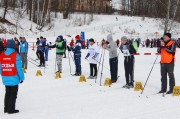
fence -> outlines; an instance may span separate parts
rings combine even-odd
[[[126,24],[129,23],[134,22],[134,20],[127,20],[119,23],[118,22],[116,23],[104,25],[91,27],[85,28],[68,29],[59,30],[58,32],[54,31],[55,32],[47,32],[49,31],[43,32],[35,32],[33,33],[27,30],[25,30],[18,34],[13,35],[9,34],[0,34],[1,37],[8,38],[6,37],[10,38],[24,36],[22,37],[35,38],[42,36],[45,37],[51,37],[61,35],[66,35],[79,34],[81,32],[88,32],[100,30],[111,27],[113,27]]]

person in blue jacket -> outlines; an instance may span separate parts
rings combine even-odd
[[[27,62],[28,64],[27,60],[28,48],[28,44],[25,38],[26,37],[22,37],[22,42],[20,44],[20,54],[22,62],[22,68],[28,69],[27,68]]]
[[[76,68],[75,73],[73,76],[80,76],[82,72],[81,71],[81,43],[80,36],[78,35],[76,35],[75,40],[76,38],[76,42],[74,46],[75,47],[68,48],[70,47],[67,47],[69,52],[70,50],[71,52],[71,49],[74,54],[74,59]]]
[[[45,52],[45,42],[42,36],[40,38],[39,44],[37,46],[38,53],[40,56],[40,63],[39,67],[44,67],[45,65],[44,50]]]
[[[24,79],[25,79],[24,74],[22,68],[22,64],[20,56],[17,52],[15,52],[16,45],[15,47],[15,41],[13,40],[7,40],[7,44],[6,47],[7,47],[6,51],[1,53],[0,58],[0,74],[2,78],[2,81],[5,86],[6,92],[5,91],[4,106],[4,113],[13,114],[13,113],[17,113],[20,111],[15,109],[15,105],[18,91],[18,87],[19,83],[23,83]]]

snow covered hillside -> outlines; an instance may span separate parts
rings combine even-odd
[[[93,20],[91,23],[89,20],[91,16],[87,14],[86,15],[82,14],[70,14],[70,19],[62,19],[62,14],[58,13],[58,18],[52,18],[52,23],[45,27],[40,31],[36,30],[37,25],[28,20],[27,16],[24,16],[18,20],[18,35],[0,34],[0,37],[10,38],[22,36],[24,36],[27,38],[35,38],[40,36],[49,37],[56,37],[59,35],[65,35],[63,36],[69,35],[73,36],[76,34],[80,34],[80,32],[85,32],[86,37],[87,39],[93,37],[93,38],[98,40],[104,38],[108,33],[112,33],[113,34],[115,39],[119,38],[124,35],[128,36],[130,38],[136,38],[140,37],[143,40],[147,38],[152,38],[161,37],[163,33],[162,25],[160,19],[147,18],[137,17],[132,17],[116,15],[95,15],[93,16]],[[13,23],[14,24],[16,24],[16,15],[13,11],[9,11],[6,17],[6,19]],[[175,37],[175,38],[179,36],[178,31],[179,33],[179,25],[177,22],[177,27],[173,33],[173,37]],[[5,25],[4,24],[0,24],[0,26],[4,26],[7,30],[14,31],[15,29],[14,27]],[[159,32],[159,35],[155,36],[154,32]],[[0,14],[4,13],[3,12],[1,8],[0,10]],[[116,20],[116,16],[117,18],[119,20]],[[99,36],[103,36],[104,37],[99,37]]]
[[[78,81],[79,77],[74,77],[70,75],[69,58],[63,59],[63,70],[61,76],[63,77],[60,79],[54,79],[55,50],[51,50],[49,53],[49,60],[47,63],[47,67],[44,74],[44,69],[39,68],[29,62],[25,81],[19,85],[19,91],[17,100],[17,104],[16,108],[20,110],[20,113],[12,115],[3,114],[3,99],[5,91],[4,86],[0,82],[0,118],[3,119],[69,119],[180,119],[180,114],[179,112],[180,108],[179,97],[173,97],[170,95],[166,95],[163,98],[161,94],[156,95],[152,95],[156,93],[160,90],[160,70],[159,57],[156,63],[143,94],[141,96],[140,92],[135,92],[132,88],[131,90],[121,88],[125,83],[124,68],[123,64],[124,60],[123,56],[120,52],[119,59],[119,68],[118,73],[120,77],[116,83],[109,87],[100,86],[100,76],[101,68],[100,68],[96,84],[94,80],[89,80],[85,83],[79,83]],[[139,51],[141,55],[139,56],[135,56],[135,81],[140,81],[144,85],[145,82],[156,57],[156,48],[152,49],[148,48],[140,48]],[[180,58],[180,50],[177,49],[175,69],[176,86],[180,86],[180,80],[178,79],[180,76],[179,70],[180,64],[179,60]],[[82,50],[82,72],[86,77],[89,76],[89,66],[88,61],[83,58],[86,56],[87,50]],[[105,79],[110,77],[110,73],[108,69],[104,68],[102,78],[102,85]],[[105,61],[104,66],[109,68],[108,53],[106,50]],[[36,58],[35,51],[30,50],[28,56],[34,59]],[[38,69],[42,71],[43,76],[36,77],[35,74]],[[71,58],[70,57],[71,63],[72,73],[74,73],[74,69],[75,67]],[[143,53],[145,52],[150,52],[153,54],[150,56],[144,56]]]

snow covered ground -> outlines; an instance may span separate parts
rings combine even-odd
[[[19,20],[19,25],[22,29],[18,28],[18,35],[0,34],[0,37],[9,38],[24,36],[27,38],[36,38],[42,36],[46,37],[50,37],[54,36],[55,37],[59,35],[71,35],[80,34],[80,32],[85,32],[86,38],[92,37],[96,39],[97,39],[101,36],[111,33],[113,34],[116,39],[119,36],[127,35],[130,38],[136,38],[140,37],[143,41],[144,40],[148,38],[154,38],[159,37],[163,34],[162,21],[161,19],[147,18],[146,16],[145,18],[139,17],[132,17],[117,15],[94,15],[93,20],[90,24],[88,24],[90,15],[86,14],[86,16],[83,14],[70,14],[70,19],[63,19],[63,15],[60,13],[58,13],[58,18],[53,18],[52,16],[52,23],[49,25],[43,28],[41,32],[36,29],[37,25],[28,20],[28,16],[24,16],[20,19]],[[16,16],[14,12],[10,10],[5,18],[16,25]],[[177,28],[174,28],[172,32],[173,33],[173,37],[175,38],[179,37],[180,34],[178,33],[180,29],[179,24],[180,23],[176,23]],[[2,25],[8,30],[15,30],[15,28],[10,27],[12,26]],[[157,37],[154,33],[159,31],[159,35]],[[3,11],[1,7],[0,10],[0,14],[3,14]],[[94,33],[98,33],[100,35],[95,35]],[[118,21],[116,21],[116,16],[118,19]],[[51,29],[49,29],[49,26],[51,26]],[[32,31],[29,31],[31,27]],[[52,15],[53,17],[53,12]],[[83,20],[86,19],[85,21]]]
[[[140,92],[135,92],[132,88],[131,90],[121,88],[125,83],[124,69],[123,62],[124,59],[122,54],[120,52],[119,59],[119,75],[120,77],[118,81],[110,87],[100,86],[100,71],[98,75],[97,82],[96,84],[94,80],[89,80],[85,83],[79,83],[78,81],[79,77],[74,77],[70,75],[69,58],[63,59],[63,73],[61,74],[62,78],[60,79],[54,79],[55,59],[55,51],[54,49],[49,52],[49,60],[47,63],[47,67],[44,74],[44,69],[39,68],[29,62],[28,67],[27,73],[25,74],[26,78],[23,84],[19,84],[19,91],[16,106],[16,108],[20,110],[20,113],[12,115],[4,114],[3,111],[3,101],[5,90],[4,86],[0,82],[0,118],[3,119],[69,119],[180,119],[180,112],[179,114],[180,106],[180,97],[173,97],[170,95],[166,95],[163,98],[162,95],[152,95],[160,91],[160,66],[159,62],[160,58],[157,60],[153,70],[143,94],[141,96]],[[135,81],[140,81],[144,85],[148,75],[156,57],[156,48],[151,49],[149,48],[140,48],[139,51],[141,55],[139,56],[135,56]],[[82,50],[82,72],[86,77],[89,76],[89,66],[88,61],[84,59],[84,58],[88,50]],[[180,80],[178,79],[180,76],[179,70],[180,64],[179,60],[180,58],[180,54],[179,49],[177,49],[175,71],[176,85],[180,85]],[[104,82],[105,78],[110,77],[110,73],[108,69],[104,68],[102,78],[102,85]],[[105,61],[104,66],[109,68],[108,58],[108,53],[106,50]],[[35,51],[30,50],[28,56],[34,59],[36,58]],[[35,74],[38,69],[42,70],[43,76],[36,77]],[[72,60],[70,57],[71,63],[72,73],[74,73],[74,65]],[[149,52],[153,54],[150,56],[144,56],[142,53]]]

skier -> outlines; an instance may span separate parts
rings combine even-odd
[[[74,45],[74,40],[72,39],[69,45],[70,45],[71,49]]]
[[[117,47],[119,47],[119,43],[120,43],[119,39],[116,40]]]
[[[18,90],[18,85],[19,83],[23,83],[24,79],[24,74],[22,68],[22,64],[21,59],[18,53],[16,52],[15,51],[15,41],[13,40],[7,40],[7,44],[6,47],[7,47],[6,51],[1,53],[0,58],[0,74],[2,77],[2,81],[5,86],[6,89],[4,101],[4,113],[12,114],[20,112],[18,111],[20,110],[16,110],[15,107],[15,106]]]
[[[42,36],[40,37],[40,41],[38,45],[36,46],[38,46],[37,51],[38,49],[38,53],[40,56],[40,65],[37,67],[39,67],[43,66],[44,68],[45,64],[44,53],[45,47],[45,43]]]
[[[174,65],[175,59],[176,48],[175,44],[173,40],[171,40],[171,35],[170,33],[166,33],[164,34],[164,38],[161,42],[161,47],[158,48],[157,52],[160,53],[161,57],[161,62],[160,60],[161,68],[161,91],[160,89],[159,93],[165,93],[167,89],[167,73],[169,76],[169,92],[168,90],[167,94],[172,94],[173,90],[173,88],[175,85],[174,69]]]
[[[16,45],[16,49],[15,49],[19,54],[19,46],[20,44],[17,38],[15,36],[14,40]]]
[[[106,43],[107,42],[103,39],[101,43],[101,47],[103,47]]]
[[[107,37],[107,42],[105,43],[108,43],[104,45],[103,48],[109,51],[109,57],[110,69],[111,79],[112,83],[115,83],[117,81],[118,75],[117,77],[118,71],[118,65],[117,50],[117,46],[114,40],[113,39],[112,35],[110,33]]]
[[[48,61],[48,57],[49,47],[48,49],[49,44],[46,39],[47,38],[44,38],[45,46],[45,53],[44,51],[45,55],[45,61]]]
[[[86,42],[86,46],[88,50],[89,48],[89,40],[87,38]]]
[[[133,45],[127,42],[127,37],[125,36],[124,35],[121,39],[121,44],[120,49],[123,54],[124,54],[124,59],[125,57],[124,62],[125,74],[126,80],[126,84],[122,87],[125,88],[133,88],[134,86],[133,81],[134,83],[134,63],[135,57],[134,59],[134,54],[136,54],[136,51]]]
[[[151,47],[149,48],[153,48],[153,41],[154,43],[153,38],[150,43],[151,43]]]
[[[3,42],[0,37],[0,54],[4,51],[4,47]]]
[[[62,73],[62,60],[66,45],[64,41],[63,40],[63,36],[58,36],[56,40],[57,41],[56,44],[55,44],[51,46],[48,47],[51,48],[56,48],[56,60],[58,69],[57,73],[58,72]]]
[[[76,35],[75,38],[76,42],[74,46],[74,47],[69,48],[68,46],[68,51],[71,51],[71,49],[74,54],[74,59],[76,68],[75,73],[73,76],[80,76],[82,72],[81,71],[81,47],[82,45],[80,40],[80,36],[78,35]]]
[[[5,51],[6,49],[6,41],[7,43],[6,39],[2,38],[3,43],[4,47]]]
[[[28,43],[26,41],[25,37],[22,37],[22,42],[20,44],[20,54],[22,62],[22,68],[28,69],[27,68],[27,61],[28,47]]]
[[[90,43],[89,51],[85,58],[86,60],[87,58],[90,64],[90,76],[86,79],[96,79],[97,77],[97,65],[99,62],[99,49],[97,45],[95,43],[93,38],[89,39],[89,45]]]
[[[38,61],[40,59],[40,55],[38,51],[38,47],[36,51],[37,59]],[[40,41],[39,38],[37,38],[36,44],[37,48]]]

